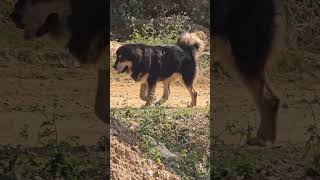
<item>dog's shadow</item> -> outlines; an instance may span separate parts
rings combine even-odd
[[[171,109],[186,108],[194,108],[196,107],[191,107],[188,105],[174,106],[163,103],[159,104],[158,102],[152,105],[143,105],[139,108],[132,108],[135,109],[149,109],[156,108],[167,109]]]

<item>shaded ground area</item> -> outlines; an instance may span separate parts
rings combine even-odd
[[[30,128],[29,131],[30,140],[22,143],[30,145],[37,145],[37,136],[41,123],[49,117],[50,118],[55,112],[60,118],[56,121],[60,138],[63,139],[74,136],[79,136],[79,143],[90,145],[96,143],[99,138],[106,132],[106,126],[96,118],[93,112],[96,81],[95,70],[89,70],[72,68],[54,67],[47,65],[41,65],[21,63],[4,63],[3,60],[0,66],[1,70],[0,77],[0,82],[2,87],[0,90],[0,98],[2,103],[0,104],[1,120],[0,142],[4,144],[19,144],[18,138],[20,130],[23,128],[24,124],[28,124]],[[76,122],[77,126],[73,126]]]
[[[319,100],[320,92],[320,86],[318,77],[306,74],[304,74],[300,77],[296,74],[292,73],[285,76],[280,76],[273,80],[281,95],[282,95],[283,103],[279,111],[278,126],[278,144],[290,142],[293,143],[300,143],[306,140],[305,133],[307,128],[314,123],[313,115],[309,105],[311,105],[319,118],[320,104]],[[216,80],[216,96],[215,100],[216,104],[216,116],[217,120],[216,123],[217,129],[222,129],[229,121],[237,121],[241,122],[242,126],[245,127],[249,124],[256,128],[259,124],[258,114],[251,99],[251,98],[245,88],[237,81],[229,79],[219,79]],[[218,121],[219,118],[223,121]]]
[[[28,41],[23,39],[23,33],[15,27],[9,18],[11,7],[8,3],[1,1],[0,24],[0,112],[0,176],[6,175],[14,179],[60,179],[105,179],[108,175],[107,167],[109,161],[106,156],[107,128],[106,124],[97,119],[93,110],[96,91],[96,70],[88,67],[75,68],[73,60],[69,54],[57,46],[46,37],[40,39]]]
[[[75,168],[80,168],[68,172],[70,176],[75,176],[79,179],[100,179],[107,176],[107,162],[105,149],[106,139],[103,139],[106,135],[107,126],[96,118],[93,112],[94,99],[96,90],[96,71],[92,69],[70,68],[55,65],[32,63],[19,62],[19,60],[13,61],[0,57],[0,83],[2,88],[0,88],[0,131],[1,157],[0,166],[2,170],[0,174],[6,174],[18,178],[22,175],[26,179],[36,176],[40,178],[53,176],[45,170],[40,170],[48,165],[55,165],[52,160],[61,156],[67,158],[60,162],[64,165],[69,164]],[[56,146],[61,146],[60,150],[55,149]],[[73,147],[71,151],[69,145]]]
[[[234,176],[256,179],[305,179],[311,166],[312,158],[309,156],[310,150],[306,145],[309,140],[317,137],[316,133],[312,133],[315,127],[317,130],[320,117],[320,104],[319,100],[320,92],[320,78],[317,74],[320,72],[316,63],[309,64],[310,72],[303,72],[295,71],[284,73],[273,73],[271,77],[282,98],[283,102],[280,109],[278,121],[278,138],[276,144],[270,147],[261,148],[245,146],[246,138],[255,135],[259,122],[258,114],[246,89],[237,81],[218,74],[214,84],[214,131],[217,136],[215,140],[220,139],[223,143],[216,141],[216,149],[217,161],[221,161],[220,166],[228,167],[234,170],[242,166],[242,170],[236,172],[243,172]],[[216,178],[222,178],[223,174],[218,174],[225,171],[221,169],[216,169]]]

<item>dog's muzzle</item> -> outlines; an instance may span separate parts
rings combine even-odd
[[[128,65],[127,65],[124,63],[118,63],[113,66],[116,71],[120,74],[120,73],[124,73],[129,71],[129,69]]]

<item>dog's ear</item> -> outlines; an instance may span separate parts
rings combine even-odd
[[[135,44],[126,44],[117,49],[116,55],[117,53],[117,57],[119,57],[119,55],[123,55],[124,57],[122,58],[132,61],[134,67],[135,65],[135,67],[140,64],[141,64],[143,56],[144,51],[143,50],[139,45]]]
[[[122,53],[127,57],[124,58],[130,59],[128,60],[132,61],[134,67],[135,67],[141,63],[143,55],[143,52],[141,48],[137,47],[137,45],[135,44],[126,44],[128,45],[124,45],[121,49],[121,52],[123,52],[119,54],[123,54]]]
[[[143,52],[142,49],[134,46],[128,49],[130,49],[130,54],[132,54],[134,58],[134,61],[136,61],[140,62],[143,56]]]

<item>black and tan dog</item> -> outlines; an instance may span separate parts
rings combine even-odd
[[[279,42],[283,27],[281,15],[281,9],[277,0],[215,0],[213,6],[213,39],[215,59],[220,62],[236,77],[243,81],[253,98],[256,104],[260,114],[261,123],[257,133],[257,137],[249,141],[249,143],[260,145],[265,145],[266,142],[274,142],[276,139],[276,124],[279,107],[280,99],[271,84],[266,73],[267,66],[278,47]]]
[[[120,47],[116,52],[117,58],[114,67],[119,73],[128,73],[134,81],[141,83],[140,98],[144,101],[146,101],[146,105],[150,105],[154,103],[156,86],[157,82],[162,81],[164,86],[163,96],[158,103],[163,103],[169,98],[170,90],[170,84],[175,81],[181,80],[186,87],[192,99],[190,105],[191,107],[196,106],[197,98],[197,93],[193,86],[195,78],[197,74],[197,64],[196,62],[197,58],[204,48],[204,40],[206,36],[203,32],[199,31],[191,33],[184,33],[179,37],[176,45],[158,46],[150,46],[142,44],[126,44]]]
[[[14,9],[11,15],[11,18],[17,27],[24,30],[24,37],[27,39],[31,39],[44,36],[44,35],[48,34],[62,46],[67,48],[78,60],[81,64],[97,64],[99,70],[98,77],[98,84],[95,109],[97,115],[101,120],[106,121],[107,119],[107,97],[107,75],[109,74],[107,71],[107,47],[109,40],[108,27],[109,17],[108,19],[109,4],[109,0],[19,0],[14,4]]]

